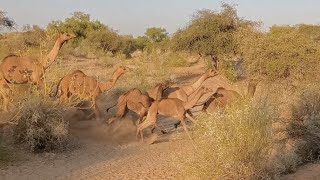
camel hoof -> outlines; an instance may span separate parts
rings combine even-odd
[[[162,134],[167,134],[169,132],[162,130],[161,129]]]

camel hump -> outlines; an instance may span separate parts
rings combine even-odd
[[[80,70],[76,70],[71,74],[80,73],[84,74],[84,72]]]
[[[4,60],[11,57],[18,57],[18,56],[14,54],[11,54],[7,56],[2,59]]]

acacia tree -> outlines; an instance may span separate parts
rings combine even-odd
[[[101,21],[95,20],[91,20],[90,15],[85,13],[77,11],[73,13],[71,17],[67,18],[63,21],[52,21],[52,22],[48,24],[47,29],[50,35],[51,34],[56,34],[56,30],[61,31],[73,33],[76,35],[76,39],[74,40],[73,41],[74,46],[78,46],[81,42],[82,40],[86,39],[89,34],[95,31],[101,31],[109,28],[100,22]]]
[[[232,6],[227,4],[222,4],[222,11],[219,12],[210,10],[203,10],[196,12],[188,25],[184,28],[177,31],[174,35],[172,39],[172,49],[176,51],[188,51],[197,53],[201,55],[211,56],[215,67],[217,68],[219,56],[226,54],[235,53],[237,52],[237,45],[234,39],[234,34],[240,26],[248,22],[243,20],[238,17],[236,9]]]
[[[16,25],[13,19],[10,18],[6,15],[7,13],[1,10],[0,11],[0,30],[4,28],[8,28],[10,29],[14,28],[15,24]]]
[[[158,43],[163,41],[168,38],[168,32],[163,28],[151,27],[146,30],[145,35],[150,41],[154,43]]]

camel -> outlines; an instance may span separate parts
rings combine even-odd
[[[153,102],[149,109],[146,117],[144,121],[139,125],[137,129],[136,134],[138,136],[140,132],[141,139],[143,142],[143,130],[148,127],[152,125],[154,126],[156,125],[157,117],[158,114],[178,119],[182,124],[184,129],[188,135],[189,135],[187,127],[184,121],[186,117],[190,119],[193,123],[196,123],[194,118],[192,117],[187,113],[186,113],[189,109],[193,107],[201,97],[203,95],[209,92],[213,91],[207,88],[202,87],[197,90],[197,91],[194,97],[188,101],[187,102],[183,102],[183,101],[177,98],[166,98]]]
[[[162,98],[162,94],[163,90],[168,86],[164,84],[158,84],[150,90],[145,94],[141,93],[141,91],[140,90],[135,88],[130,90],[118,98],[117,104],[114,105],[108,108],[107,111],[111,108],[117,105],[117,111],[116,115],[108,120],[108,124],[112,124],[115,121],[120,119],[126,115],[129,109],[139,115],[139,120],[138,118],[137,124],[141,124],[140,123],[144,116],[145,117],[152,102],[156,100],[160,100]]]
[[[212,113],[218,109],[219,108],[224,108],[229,104],[242,97],[238,92],[232,90],[228,90],[222,87],[219,87],[213,95],[205,102],[202,110],[207,112],[208,113]],[[249,81],[248,87],[248,91],[246,97],[249,98],[253,98],[254,94],[256,90],[256,87],[259,81],[253,79]]]
[[[94,110],[97,118],[100,118],[100,111],[97,106],[96,101],[97,97],[102,93],[109,90],[114,87],[115,84],[120,77],[128,71],[128,69],[120,65],[114,72],[111,77],[107,82],[103,83],[99,82],[92,77],[88,76],[83,72],[81,70],[77,70],[72,73],[67,75],[60,80],[58,84],[56,89],[52,91],[54,93],[50,96],[56,96],[59,94],[60,103],[66,102],[71,95],[76,95],[81,98],[91,101]]]
[[[68,33],[61,33],[57,39],[51,51],[43,58],[39,60],[32,59],[28,57],[21,57],[14,55],[10,55],[4,58],[0,66],[0,70],[3,74],[4,78],[11,84],[24,84],[31,83],[37,85],[40,89],[44,87],[43,77],[46,69],[53,63],[57,56],[59,51],[64,43],[71,39],[75,38],[76,36],[72,34]]]
[[[196,90],[200,88],[204,81],[207,79],[218,75],[217,71],[213,70],[210,70],[204,74],[196,81],[193,84],[189,85],[176,86],[176,87],[173,86],[166,89],[164,92],[163,96],[169,98],[175,98],[179,99],[184,102],[187,102],[189,97],[190,100],[193,97],[190,95],[194,95]]]

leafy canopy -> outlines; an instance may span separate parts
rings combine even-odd
[[[210,10],[202,10],[195,13],[189,25],[184,28],[177,31],[174,35],[172,39],[172,46],[173,50],[180,51],[180,50],[194,52],[207,55],[220,55],[228,53],[234,53],[236,50],[236,44],[234,41],[233,34],[244,21],[240,19],[237,15],[236,9],[232,6],[227,4],[222,4],[222,11],[218,12]]]
[[[1,10],[0,11],[0,30],[4,28],[8,28],[10,29],[14,28],[15,24],[16,25],[14,21],[15,20],[13,20],[6,15],[7,13]]]

